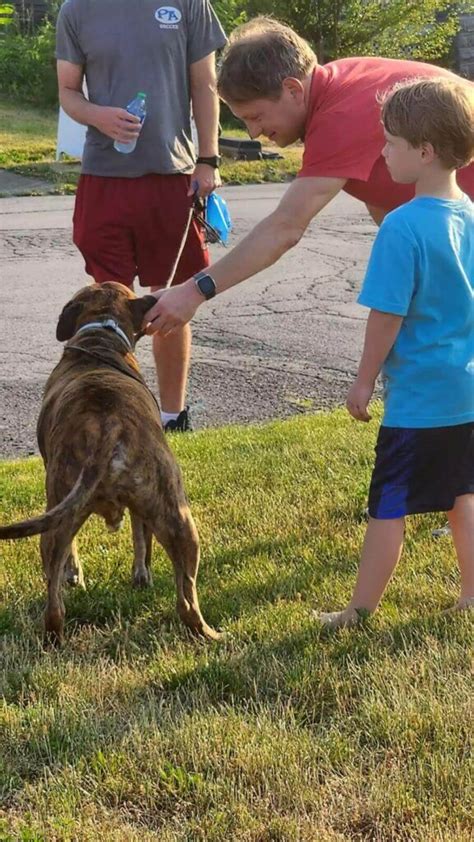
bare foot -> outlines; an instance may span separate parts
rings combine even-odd
[[[443,614],[449,614],[461,611],[469,610],[474,611],[474,597],[463,597],[458,600],[453,606],[443,611]]]
[[[347,628],[357,625],[362,619],[361,613],[355,608],[350,606],[342,611],[329,613],[321,613],[314,611],[313,616],[325,627],[330,629]]]

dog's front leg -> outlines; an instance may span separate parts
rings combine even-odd
[[[132,580],[133,586],[139,588],[150,587],[152,583],[151,563],[152,549],[152,533],[150,529],[138,515],[130,511],[134,551],[134,558],[132,574]]]

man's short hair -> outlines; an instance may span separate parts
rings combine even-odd
[[[387,132],[392,135],[405,139],[411,146],[418,148],[424,143],[430,143],[440,160],[447,169],[457,169],[468,165],[474,156],[474,89],[461,79],[457,80],[440,77],[401,81],[379,98],[382,105],[382,121]]]
[[[228,44],[224,51],[218,74],[218,93],[225,101],[239,103],[248,102],[259,98],[278,99],[281,94],[283,79],[290,77],[301,80],[309,74],[317,63],[317,57],[308,43],[289,27],[271,18],[260,16],[239,27],[232,34]]]

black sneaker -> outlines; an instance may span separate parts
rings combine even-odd
[[[189,415],[189,407],[187,407],[181,411],[176,419],[172,419],[168,421],[164,428],[165,433],[174,432],[188,432],[192,431],[191,421]]]

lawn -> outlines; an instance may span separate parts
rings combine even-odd
[[[18,106],[0,99],[0,166],[21,174],[45,179],[53,184],[57,193],[66,194],[75,192],[79,175],[79,163],[72,160],[55,161],[56,148],[57,112],[40,110],[31,106],[22,106],[21,111]],[[301,164],[302,146],[298,145],[284,151],[284,157],[280,160],[265,160],[253,162],[245,162],[223,159],[221,170],[222,181],[226,184],[239,184],[286,181],[295,176]],[[247,137],[246,133],[237,129],[223,129],[226,136]]]
[[[381,842],[472,840],[472,615],[443,616],[440,611],[456,599],[458,579],[450,540],[430,537],[440,517],[415,517],[409,523],[404,557],[379,613],[355,631],[323,632],[311,618],[311,609],[341,607],[351,592],[364,525],[362,518],[377,426],[357,424],[342,410],[258,426],[223,428],[172,438],[203,545],[198,589],[205,619],[225,632],[222,643],[205,644],[191,640],[175,616],[173,579],[169,562],[157,547],[154,556],[154,586],[149,592],[130,592],[131,542],[129,527],[110,537],[99,520],[91,520],[81,532],[79,542],[88,590],[67,592],[67,640],[60,652],[42,650],[40,633],[44,591],[36,538],[1,545],[0,589],[1,597],[0,838],[4,842],[109,841],[120,842],[241,842],[377,840]],[[28,516],[43,509],[43,470],[37,458],[0,465],[1,522]]]

